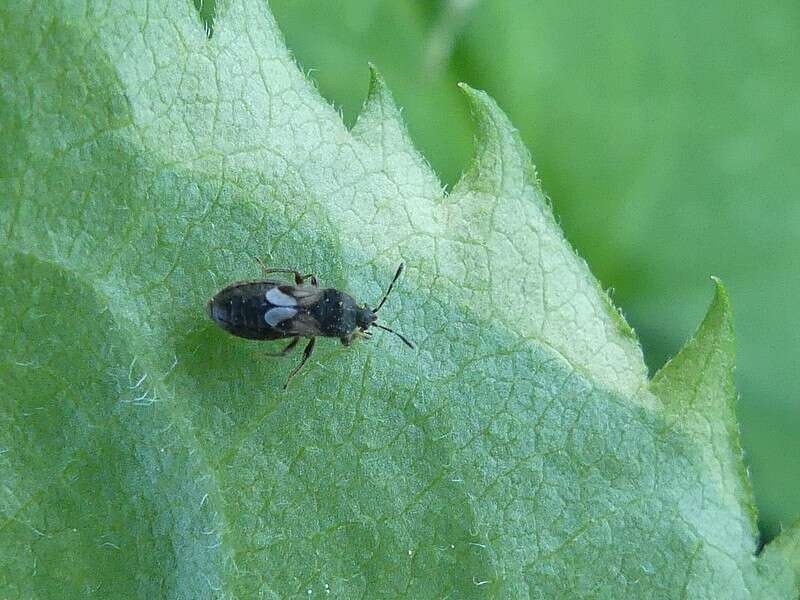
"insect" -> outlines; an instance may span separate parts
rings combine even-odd
[[[414,348],[413,343],[400,333],[377,323],[377,315],[403,270],[404,264],[400,264],[386,292],[377,307],[373,309],[358,304],[353,297],[334,288],[320,288],[315,274],[303,275],[295,269],[267,268],[261,260],[257,259],[265,275],[276,273],[289,273],[294,275],[295,286],[270,279],[236,282],[223,289],[207,302],[207,312],[212,320],[232,335],[252,340],[274,340],[291,338],[289,344],[279,352],[269,354],[273,356],[285,356],[295,349],[301,338],[309,338],[301,361],[289,374],[284,389],[305,364],[314,350],[316,336],[339,338],[343,345],[350,346],[356,337],[371,337],[370,327],[376,327],[396,335],[410,348]],[[304,285],[307,278],[311,285]]]

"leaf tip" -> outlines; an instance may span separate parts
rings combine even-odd
[[[475,88],[473,88],[464,82],[458,82],[457,84],[470,102],[471,108],[476,109],[480,108],[482,101],[491,101],[487,93]]]
[[[773,540],[765,546],[758,559],[762,572],[769,581],[785,583],[796,594],[800,593],[800,521],[796,521],[792,526],[782,532]]]
[[[491,96],[484,91],[473,88],[464,82],[457,83],[467,99],[471,113],[476,125],[475,154],[471,164],[454,189],[473,189],[501,195],[508,187],[518,187],[522,184],[531,183],[540,191],[539,179],[530,154],[517,130],[508,117]],[[510,173],[522,173],[522,178],[506,177]]]
[[[370,99],[382,96],[389,93],[386,83],[376,65],[372,61],[368,61],[368,66],[370,75],[369,80],[367,99],[366,102],[369,103]]]
[[[476,89],[463,82],[459,82],[458,85],[468,102],[471,113],[476,122],[479,141],[490,142],[490,136],[499,134],[498,127],[502,127],[510,133],[516,132],[508,118],[493,99],[484,91]]]
[[[718,339],[720,343],[727,342],[726,348],[733,355],[734,351],[733,344],[733,318],[730,297],[725,286],[719,277],[711,276],[710,278],[714,284],[715,288],[714,295],[711,302],[704,319],[698,331],[697,337],[703,334],[712,335]]]
[[[715,294],[711,306],[714,307],[718,306],[720,309],[730,317],[731,310],[730,297],[724,284],[720,278],[712,275],[710,278],[715,287]]]
[[[383,129],[381,124],[392,123],[396,131],[406,138],[405,128],[400,110],[396,105],[389,89],[382,75],[374,63],[369,62],[369,79],[367,95],[361,111],[352,130],[354,136],[364,138],[371,137],[369,131],[379,132]]]
[[[719,278],[712,277],[715,287],[715,293],[704,318],[692,338],[686,342],[679,352],[658,371],[651,381],[651,389],[680,420],[691,421],[699,414],[707,416],[713,414],[727,424],[730,430],[730,443],[738,449],[738,427],[734,411],[735,393],[733,381],[733,372],[735,364],[735,355],[732,312],[727,290]]]
[[[715,288],[714,295],[703,319],[694,335],[683,347],[674,358],[667,362],[653,379],[653,384],[657,386],[661,382],[682,372],[688,364],[692,364],[698,360],[698,355],[702,355],[715,350],[723,350],[726,357],[725,363],[732,369],[734,358],[734,345],[732,309],[729,295],[721,279],[715,276],[710,276]]]
[[[378,68],[373,62],[368,62],[369,79],[367,96],[350,134],[368,147],[373,156],[383,156],[382,168],[392,175],[395,186],[401,181],[415,181],[412,173],[416,175],[416,182],[425,181],[436,193],[441,194],[441,185],[432,169],[423,156],[416,150],[406,128],[401,109],[397,106],[389,87]]]

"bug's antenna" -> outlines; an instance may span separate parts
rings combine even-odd
[[[371,311],[374,313],[377,313],[385,302],[395,283],[404,269],[404,263],[401,262],[394,277],[387,290],[384,296],[377,307]]]
[[[414,349],[415,347],[411,341],[401,334],[389,328],[373,322],[372,326],[377,327],[381,329],[392,333],[398,336],[409,348]]]

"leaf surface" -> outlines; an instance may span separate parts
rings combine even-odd
[[[0,587],[21,596],[307,597],[588,597],[797,598],[797,533],[790,530],[757,558],[753,507],[740,450],[733,406],[733,338],[729,305],[721,285],[698,335],[649,383],[637,340],[556,225],[528,154],[507,118],[487,95],[463,86],[478,129],[477,156],[449,195],[408,139],[399,111],[376,71],[363,112],[350,132],[294,64],[268,11],[260,2],[241,0],[217,6],[211,39],[191,5],[72,4],[0,12],[2,178],[2,354],[0,420]],[[226,282],[258,276],[255,255],[272,265],[296,267],[371,304],[402,259],[409,269],[381,314],[387,324],[417,340],[419,352],[410,352],[388,334],[348,349],[326,339],[286,393],[280,389],[293,360],[265,359],[263,346],[227,336],[204,317],[204,301]]]

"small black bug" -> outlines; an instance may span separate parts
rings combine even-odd
[[[349,346],[356,336],[372,337],[367,330],[373,326],[395,334],[413,350],[414,344],[401,334],[376,322],[378,313],[405,267],[401,263],[383,298],[374,310],[364,305],[359,306],[352,296],[333,288],[320,288],[316,276],[312,274],[304,275],[294,269],[268,268],[257,258],[265,275],[272,273],[292,273],[295,280],[295,286],[272,280],[243,281],[231,284],[216,294],[207,304],[207,311],[212,320],[228,332],[239,337],[256,340],[293,339],[281,352],[270,354],[274,356],[286,356],[296,347],[302,337],[311,338],[305,348],[301,362],[289,373],[284,390],[292,378],[304,365],[313,351],[317,336],[339,338],[343,345]],[[311,286],[304,285],[305,279],[310,279]]]

